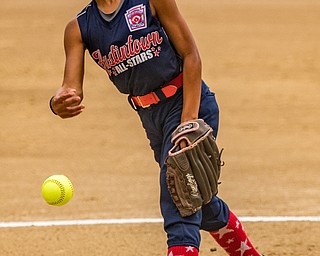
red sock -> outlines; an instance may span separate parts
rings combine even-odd
[[[173,246],[168,249],[168,256],[198,256],[198,249],[194,247],[190,246]]]
[[[209,232],[212,236],[225,251],[231,256],[259,256],[262,254],[259,254],[250,241],[247,235],[244,230],[242,225],[236,216],[230,211],[230,217],[227,226],[219,230],[214,232]]]

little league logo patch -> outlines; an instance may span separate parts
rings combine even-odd
[[[147,27],[146,13],[146,9],[145,5],[141,4],[131,8],[125,13],[125,17],[130,31],[132,32],[138,30],[143,29]]]

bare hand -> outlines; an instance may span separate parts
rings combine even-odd
[[[85,106],[81,104],[81,100],[82,100],[80,96],[78,96],[75,89],[69,89],[71,88],[65,89],[61,88],[53,98],[51,101],[51,107],[54,112],[55,113],[62,118],[69,118],[81,114]]]

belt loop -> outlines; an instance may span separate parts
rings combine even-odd
[[[138,107],[137,107],[132,99],[131,95],[128,95],[128,101],[131,107],[136,111],[138,111]]]

